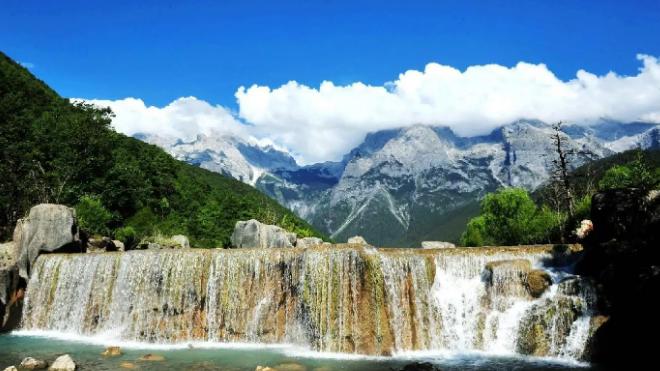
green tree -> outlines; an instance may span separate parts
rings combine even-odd
[[[616,165],[607,170],[604,174],[599,183],[600,190],[627,188],[631,188],[652,189],[657,187],[660,182],[660,169],[651,170],[645,160],[641,151],[638,149],[634,160],[625,165]]]
[[[485,244],[512,245],[547,242],[558,225],[559,219],[556,214],[546,207],[538,208],[527,192],[520,188],[505,188],[493,193],[488,194],[482,201],[480,215],[471,220],[462,238],[462,243],[467,246],[481,246]]]
[[[112,213],[105,208],[99,198],[88,196],[83,196],[75,207],[78,222],[81,228],[85,231],[92,234],[104,235],[108,235],[108,225],[112,218]]]

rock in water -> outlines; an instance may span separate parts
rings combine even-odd
[[[3,371],[18,371],[18,370],[15,366],[11,365],[13,366],[10,366],[4,369]]]
[[[57,358],[49,368],[50,371],[73,371],[76,369],[76,365],[71,357],[67,353]]]
[[[238,221],[231,237],[232,246],[239,248],[288,248],[293,247],[296,242],[296,234],[289,232],[277,226],[264,224],[256,220],[252,219],[247,221]]]
[[[301,238],[296,241],[296,247],[303,248],[307,248],[312,247],[319,246],[323,244],[323,240],[319,238],[315,237],[303,237],[305,238]]]
[[[159,361],[163,361],[166,359],[163,356],[154,354],[147,354],[139,358],[140,361],[155,361],[153,362]]]
[[[107,347],[104,352],[101,353],[101,355],[106,356],[110,356],[110,357],[114,356],[118,356],[123,355],[119,346],[109,346],[111,347]]]
[[[52,252],[62,248],[68,245],[71,246],[79,241],[75,210],[64,205],[48,204],[40,204],[32,208],[27,218],[18,222],[14,234],[14,240],[20,253],[18,261],[19,267],[19,275],[25,279],[29,278],[31,267],[39,254],[42,252]]]
[[[47,364],[45,361],[36,359],[31,357],[28,357],[23,359],[20,365],[21,368],[24,369],[34,370],[35,369],[43,369],[47,368]]]
[[[455,244],[449,242],[439,241],[422,241],[421,245],[423,249],[437,249],[456,248]]]
[[[355,236],[348,238],[347,243],[351,244],[355,244],[368,245],[367,241],[361,236]]]
[[[525,282],[525,286],[527,290],[532,297],[537,298],[541,296],[547,289],[552,283],[550,275],[546,272],[542,270],[536,269],[528,272]]]

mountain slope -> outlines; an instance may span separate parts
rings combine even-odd
[[[419,125],[368,133],[363,143],[345,155],[341,161],[298,167],[293,160],[283,162],[271,160],[264,166],[241,154],[239,144],[242,140],[229,137],[211,139],[200,137],[194,141],[196,147],[203,142],[208,143],[193,150],[180,141],[163,146],[178,158],[250,183],[340,242],[353,235],[363,235],[373,244],[395,246],[418,246],[421,241],[431,239],[457,241],[468,219],[477,213],[479,200],[487,193],[504,186],[515,186],[533,190],[549,179],[554,157],[551,125],[537,120],[521,120],[499,128],[487,135],[472,137],[459,137],[448,127]],[[658,146],[658,126],[646,123],[625,123],[604,121],[593,125],[570,125],[564,127],[566,149],[575,153],[571,163],[575,167],[631,147],[653,148]],[[203,147],[225,155],[221,158],[201,155]],[[208,145],[217,141],[225,146]],[[282,152],[283,158],[291,158]]]
[[[500,128],[485,136],[468,138],[458,137],[449,128],[417,125],[405,128],[370,134],[364,144],[349,153],[343,160],[344,170],[334,183],[329,181],[327,186],[311,189],[307,183],[273,175],[259,179],[257,186],[339,241],[358,233],[378,245],[418,246],[423,239],[438,239],[456,241],[469,218],[478,212],[478,200],[487,193],[503,186],[515,186],[534,189],[547,180],[550,174],[554,151],[551,139],[552,129],[550,125],[535,120],[522,120]],[[613,154],[603,140],[596,139],[591,131],[565,138],[567,147],[576,153],[575,166]]]
[[[113,219],[108,224],[109,231],[124,226],[131,226],[138,232],[138,236],[156,233],[190,235],[193,246],[208,247],[227,245],[236,220],[254,218],[273,224],[277,224],[304,235],[320,235],[306,223],[268,197],[246,184],[176,160],[159,148],[114,132],[110,127],[111,112],[82,104],[71,104],[4,54],[0,53],[0,203],[0,241],[9,238],[14,224],[34,203],[53,202],[75,205],[84,195],[99,198],[105,207],[113,213]]]

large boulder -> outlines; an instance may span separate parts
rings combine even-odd
[[[323,240],[321,238],[315,237],[305,237],[303,238],[297,239],[296,243],[296,247],[301,248],[306,248],[320,246],[323,244]]]
[[[296,234],[287,231],[277,226],[264,224],[256,220],[252,219],[247,221],[238,221],[235,226],[231,239],[232,246],[239,248],[289,248],[294,246],[296,242]]]
[[[80,245],[75,210],[64,205],[48,204],[39,204],[30,210],[28,217],[18,222],[14,234],[14,242],[19,253],[18,259],[19,275],[25,279],[29,278],[32,265],[41,252],[51,252],[59,250],[75,251],[80,252]]]
[[[76,365],[72,358],[67,354],[66,354],[57,358],[49,368],[50,371],[73,371],[76,369]]]
[[[423,249],[439,249],[456,248],[455,244],[451,243],[452,242],[436,241],[422,241],[421,245]]]

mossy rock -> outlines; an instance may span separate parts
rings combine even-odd
[[[536,269],[531,271],[527,273],[525,281],[525,286],[527,290],[532,297],[537,298],[541,296],[547,289],[552,283],[550,275],[546,272],[540,269]]]

